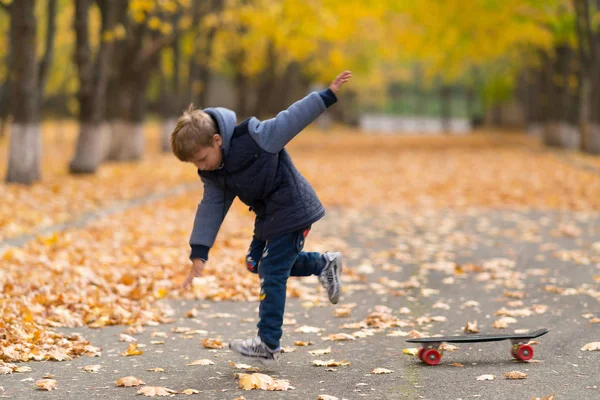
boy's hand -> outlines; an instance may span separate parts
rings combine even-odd
[[[190,287],[192,282],[194,278],[200,276],[203,269],[204,269],[205,265],[205,261],[201,259],[194,259],[192,260],[193,264],[190,271],[190,272],[185,280],[181,286],[181,290],[186,290]]]
[[[343,84],[347,82],[352,76],[352,75],[351,71],[344,71],[336,77],[329,87],[335,94],[337,94]]]

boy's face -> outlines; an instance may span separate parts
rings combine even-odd
[[[222,153],[221,149],[222,141],[221,135],[215,134],[212,139],[212,145],[205,147],[201,147],[194,155],[190,161],[192,163],[196,166],[196,168],[202,171],[206,171],[215,170],[221,165],[222,161]]]

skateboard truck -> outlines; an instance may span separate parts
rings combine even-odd
[[[534,332],[526,334],[478,335],[459,336],[435,337],[408,339],[407,342],[422,344],[418,354],[419,359],[425,363],[432,366],[439,363],[443,354],[443,348],[440,346],[444,343],[469,343],[511,340],[511,354],[516,360],[526,361],[530,360],[534,354],[533,348],[527,344],[529,340],[543,335],[548,333],[548,329],[541,329]]]

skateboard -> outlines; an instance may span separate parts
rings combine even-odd
[[[422,344],[418,354],[419,359],[429,365],[438,365],[444,350],[439,348],[442,343],[464,343],[487,342],[510,340],[512,344],[511,355],[515,358],[522,361],[530,360],[533,356],[534,352],[532,347],[527,344],[528,340],[539,337],[549,332],[549,329],[540,329],[533,332],[524,334],[491,334],[452,336],[438,337],[431,337],[408,339],[406,341],[412,343],[418,343]]]

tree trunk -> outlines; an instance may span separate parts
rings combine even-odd
[[[600,8],[600,0],[574,0],[576,15],[576,27],[578,42],[580,71],[579,78],[579,93],[580,97],[578,121],[581,133],[581,150],[596,154],[600,153],[600,126],[593,121],[593,109],[597,113],[599,104],[595,100],[599,95],[598,93],[594,94],[594,91],[599,89],[595,82],[599,79],[597,69],[600,57],[600,31],[592,21],[592,18]]]
[[[241,70],[237,70],[235,74],[234,81],[235,86],[236,90],[236,112],[241,119],[245,118],[249,116],[249,79],[245,76]]]
[[[269,108],[270,100],[276,85],[277,77],[276,69],[277,67],[277,56],[275,50],[274,44],[271,40],[268,45],[266,56],[266,68],[260,75],[258,82],[257,100],[254,106],[254,110],[252,114],[260,118],[267,116],[270,112]]]
[[[569,80],[571,75],[573,56],[572,51],[567,45],[561,45],[556,50],[556,57],[548,81],[550,95],[548,99],[547,120],[544,131],[544,141],[547,145],[564,148],[579,148],[581,139],[576,122],[576,116],[573,115],[573,94],[570,89]],[[554,82],[557,77],[559,82]]]
[[[134,62],[138,57],[147,29],[145,25],[137,25],[132,28],[132,36],[122,50],[123,52],[116,79],[113,83],[112,94],[116,103],[110,114],[111,139],[106,160],[115,161],[134,161],[142,158],[143,150],[143,127],[140,120],[138,121],[134,115],[140,104],[136,104],[136,100],[140,99],[145,100],[143,96],[139,96],[140,89],[145,95],[145,86],[141,87],[145,82],[149,70],[142,68],[138,70],[133,68]]]
[[[440,110],[441,124],[443,133],[449,134],[452,128],[451,125],[451,101],[452,89],[448,85],[442,84],[440,91]]]
[[[16,25],[11,22],[9,29],[9,34],[8,51],[5,59],[5,63],[8,67],[8,73],[4,83],[3,81],[0,87],[0,138],[2,138],[5,134],[11,112],[10,101],[12,90],[12,78],[14,67],[14,53],[15,51],[14,46],[16,42]],[[10,14],[12,5],[11,6],[5,5],[3,10]]]
[[[79,74],[80,89],[78,94],[80,107],[79,122],[79,133],[75,155],[69,166],[70,173],[94,173],[104,157],[107,146],[109,130],[108,126],[104,121],[105,102],[111,62],[114,47],[113,43],[102,40],[94,62],[89,42],[89,13],[92,0],[76,0],[75,6],[76,12],[75,26],[77,43],[76,58]],[[98,2],[100,7],[102,22],[100,37],[103,37],[105,32],[111,30],[116,23],[116,0],[102,0]]]
[[[41,143],[39,117],[38,68],[36,57],[37,39],[36,40],[37,26],[34,12],[35,6],[35,0],[21,0],[12,4],[11,9],[11,24],[15,24],[16,39],[14,43],[14,81],[11,101],[13,105],[13,120],[10,140],[8,166],[6,181],[27,184],[31,184],[41,178]]]
[[[56,18],[57,0],[48,0],[47,21],[47,30],[44,56],[40,62],[38,84],[39,88],[40,104],[42,104],[49,68],[53,58],[54,44],[54,39],[56,31]]]
[[[166,153],[171,151],[170,136],[176,125],[178,115],[181,111],[182,102],[181,97],[182,93],[180,79],[180,64],[181,54],[179,41],[175,41],[172,46],[173,48],[173,77],[171,83],[167,78],[165,73],[160,73],[160,98],[159,102],[160,112],[162,119],[162,129],[160,139],[160,151]]]

